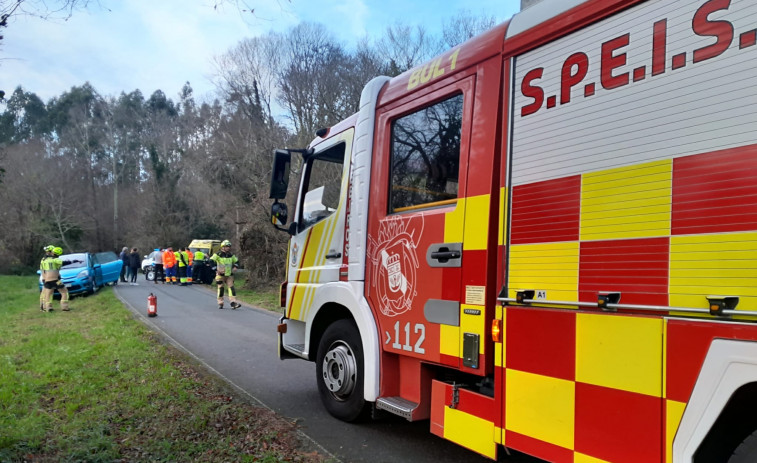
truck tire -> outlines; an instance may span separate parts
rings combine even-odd
[[[328,327],[320,341],[317,353],[316,365],[318,389],[323,403],[331,415],[343,421],[350,422],[355,421],[362,417],[367,408],[364,396],[364,363],[361,339],[356,324],[350,320],[343,319],[337,321]]]
[[[749,435],[736,449],[728,461],[728,463],[752,463],[757,461],[757,430]]]

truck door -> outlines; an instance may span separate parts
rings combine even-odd
[[[467,204],[465,200],[475,76],[469,76],[419,97],[414,96],[379,112],[377,126],[377,149],[372,176],[371,201],[367,255],[366,289],[368,300],[376,313],[382,346],[385,351],[458,367],[461,359],[460,326],[464,223]]]
[[[325,283],[339,281],[344,259],[344,233],[346,210],[349,161],[351,151],[354,129],[350,128],[318,145],[314,154],[304,159],[301,185],[295,220],[297,224],[295,233],[290,241],[288,261],[288,299],[287,316],[292,319],[306,321],[313,307],[317,290]]]

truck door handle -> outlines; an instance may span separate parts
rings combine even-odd
[[[339,252],[331,252],[324,256],[328,259],[337,259],[342,257],[342,254]]]
[[[462,263],[462,243],[436,243],[429,246],[426,253],[426,261],[429,266],[433,268],[446,267],[461,267]]]
[[[462,254],[458,251],[434,251],[436,252],[431,252],[430,257],[433,259],[440,260],[459,259]]]

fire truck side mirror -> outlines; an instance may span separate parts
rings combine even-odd
[[[288,187],[290,169],[291,153],[287,150],[276,150],[274,154],[272,172],[270,191],[270,199],[285,199],[287,193]]]
[[[271,208],[271,220],[274,226],[280,229],[285,226],[288,220],[288,212],[287,207],[285,203],[281,203],[276,200]]]
[[[285,231],[291,235],[295,235],[298,230],[298,226],[297,222],[290,223],[289,227],[285,227],[288,220],[288,213],[286,204],[275,201],[271,209],[271,221],[275,228],[282,231]]]

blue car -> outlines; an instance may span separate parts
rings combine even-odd
[[[70,295],[83,293],[92,294],[106,284],[117,285],[122,266],[122,262],[114,252],[100,252],[98,253],[84,253],[64,254],[59,257],[64,261],[71,261],[69,265],[65,265],[60,269],[61,281],[67,286]],[[41,275],[38,288],[42,289]]]

